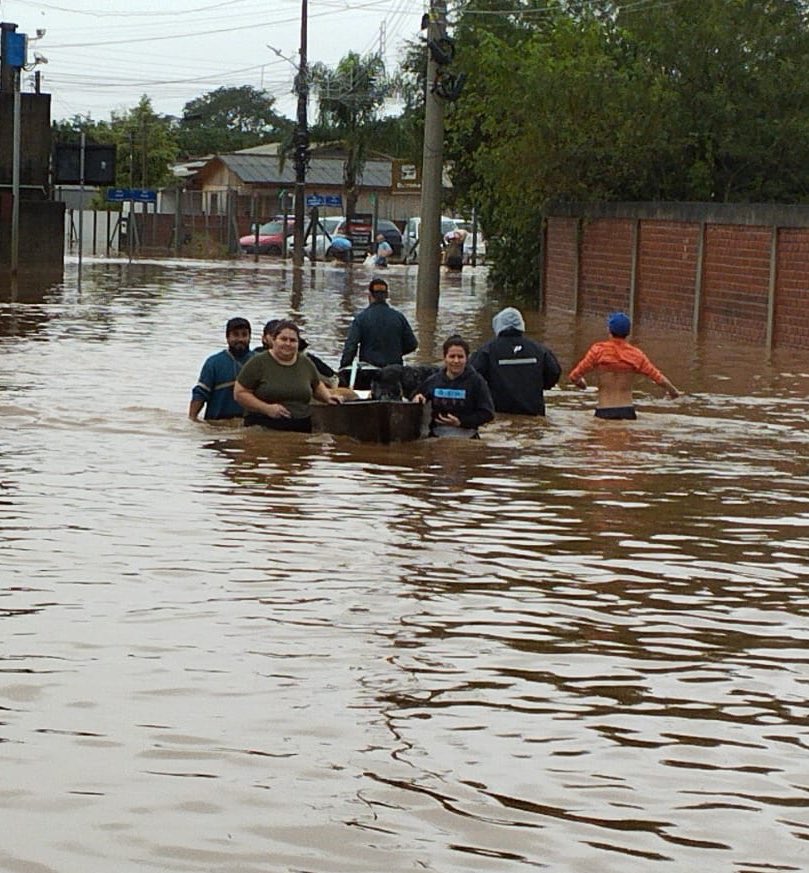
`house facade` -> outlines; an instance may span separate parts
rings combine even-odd
[[[183,180],[183,212],[187,214],[232,215],[240,229],[246,229],[254,221],[265,221],[277,215],[292,212],[294,207],[295,169],[291,160],[283,161],[278,152],[278,143],[211,157]],[[411,215],[419,215],[421,192],[419,168],[415,165],[374,154],[365,163],[360,180],[357,211],[370,213],[403,224]],[[340,197],[342,206],[321,207],[321,214],[343,214],[345,209],[344,182],[345,154],[333,146],[313,149],[306,176],[306,195]],[[164,193],[163,211],[171,211],[165,199],[172,195],[167,189]]]

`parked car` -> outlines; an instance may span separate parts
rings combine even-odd
[[[421,217],[416,216],[408,219],[403,237],[403,259],[405,264],[413,264],[418,263],[418,255],[420,236]],[[447,216],[441,216],[441,232],[440,237],[436,242],[437,246],[442,246],[444,236],[458,227],[458,220]]]
[[[441,234],[437,244],[443,247],[446,235],[454,230],[459,229],[466,231],[463,253],[465,263],[471,263],[473,241],[472,232],[472,223],[459,218],[441,216]],[[420,234],[421,218],[417,216],[408,219],[403,237],[403,259],[406,264],[417,264],[420,244]],[[476,261],[481,262],[485,261],[486,244],[482,234],[478,229],[476,236]]]
[[[393,221],[385,219],[378,219],[376,229],[377,234],[382,233],[386,240],[390,245],[393,251],[392,259],[399,259],[402,257],[403,245],[403,237],[401,232]],[[345,220],[337,226],[334,236],[348,236]],[[373,245],[374,240],[372,228],[369,224],[366,231]]]
[[[258,226],[258,243],[256,247],[256,233],[255,224],[251,228],[251,233],[240,238],[239,243],[241,252],[247,254],[264,254],[280,256],[283,252],[283,244],[285,235],[294,224],[294,217],[288,216],[285,224],[283,215],[275,218]]]
[[[324,216],[319,219],[319,223],[317,229],[315,255],[317,260],[324,260],[332,237],[335,235],[336,227],[346,220],[344,216]],[[305,253],[310,259],[312,256],[312,240],[311,233],[305,244]],[[287,241],[287,250],[291,253],[294,249],[294,234],[289,234]]]

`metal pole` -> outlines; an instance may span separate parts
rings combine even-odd
[[[295,134],[295,169],[296,173],[295,190],[295,216],[293,266],[302,268],[304,261],[305,208],[305,191],[306,173],[309,156],[309,140],[307,116],[308,92],[307,42],[308,0],[301,0],[300,64],[296,78],[296,90],[298,95],[297,116],[297,124]]]
[[[417,287],[417,307],[437,310],[439,302],[441,220],[444,121],[444,106],[442,100],[432,88],[438,74],[438,65],[428,47],[427,82],[427,92],[425,96],[425,122],[422,169],[422,180],[420,245]],[[435,41],[445,36],[446,26],[446,0],[432,0],[429,18],[428,39]]]
[[[10,265],[11,277],[16,279],[19,263],[19,227],[20,205],[20,157],[21,121],[20,69],[15,69],[13,75],[13,140],[12,163],[12,201]]]
[[[80,136],[80,165],[79,169],[80,187],[79,191],[80,195],[79,212],[78,237],[78,284],[81,285],[83,250],[83,225],[85,178],[85,165],[86,135],[83,130]]]

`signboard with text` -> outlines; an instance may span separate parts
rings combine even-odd
[[[421,170],[420,166],[412,162],[396,160],[392,162],[391,170],[392,174],[392,188],[394,193],[406,193],[417,191],[421,189]]]
[[[119,202],[130,201],[150,203],[155,203],[157,199],[157,192],[153,189],[107,188],[106,199],[109,202]]]
[[[341,208],[342,206],[342,197],[339,195],[313,195],[307,195],[306,202],[307,207],[311,208],[327,206]]]

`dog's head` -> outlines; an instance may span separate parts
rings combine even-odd
[[[392,400],[397,401],[403,399],[402,373],[405,367],[396,364],[383,367],[377,373],[372,376],[371,387],[371,397],[375,400]]]

